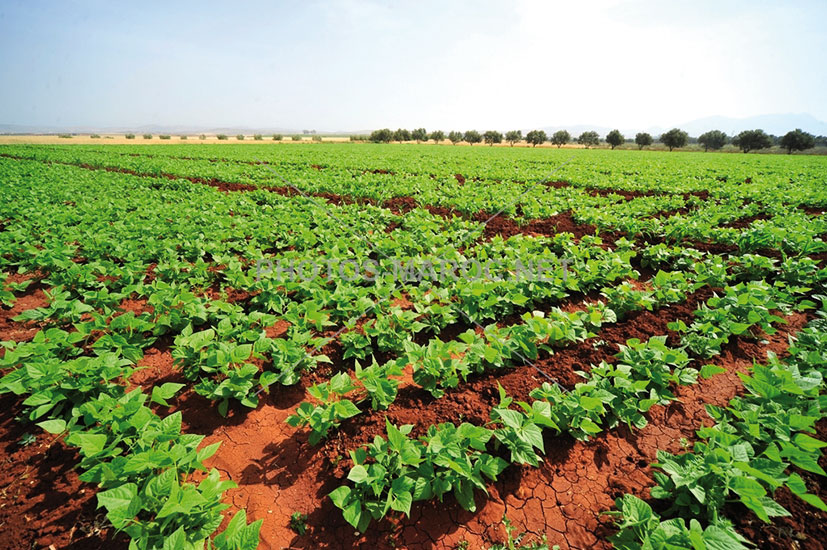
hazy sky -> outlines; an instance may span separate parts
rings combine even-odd
[[[325,130],[361,130],[379,127],[474,128],[514,128],[585,123],[623,127],[667,126],[710,115],[742,117],[768,113],[806,112],[827,121],[827,2],[702,1],[682,2],[601,0],[586,2],[446,0],[397,2],[373,0],[214,3],[207,2],[1,1],[0,6],[0,124],[134,126],[145,124],[306,128]]]

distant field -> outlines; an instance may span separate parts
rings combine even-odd
[[[825,475],[827,340],[827,157],[615,150],[350,144],[282,148],[269,141],[153,140],[133,139],[0,137],[0,303],[0,446],[6,459],[0,482],[0,550],[25,547],[166,548],[169,540],[195,545],[225,528],[236,537],[216,538],[218,548],[507,548],[504,515],[525,543],[581,549],[635,548],[668,532],[679,549],[703,539],[713,548],[818,548],[827,520]],[[605,513],[621,510],[627,525]]]

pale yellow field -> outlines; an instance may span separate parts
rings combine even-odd
[[[260,141],[254,140],[252,136],[245,136],[244,140],[239,141],[233,135],[226,140],[219,140],[214,136],[208,136],[203,140],[199,139],[198,135],[187,136],[187,140],[181,140],[179,136],[172,136],[167,140],[161,140],[157,134],[150,139],[145,139],[138,134],[134,139],[127,139],[122,135],[114,135],[101,134],[101,138],[92,138],[88,135],[75,135],[71,138],[61,138],[56,135],[0,135],[0,144],[98,144],[102,145],[117,144],[129,144],[134,145],[149,144],[153,145],[174,144],[253,144],[274,143],[271,136],[266,136]],[[304,143],[312,141],[310,136],[303,136],[301,141],[293,141],[288,135],[278,143]],[[350,140],[347,136],[341,137],[322,137],[323,142],[346,142]]]

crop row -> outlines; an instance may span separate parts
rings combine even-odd
[[[780,360],[772,355],[767,365],[756,364],[748,375],[741,376],[747,394],[731,400],[727,407],[706,407],[715,425],[700,428],[693,448],[676,455],[659,450],[651,498],[658,502],[659,514],[645,501],[628,493],[616,501],[619,532],[610,539],[618,550],[631,550],[656,547],[666,544],[676,548],[723,548],[738,550],[749,548],[751,544],[736,531],[731,521],[725,517],[725,506],[732,501],[738,502],[764,522],[770,522],[772,517],[789,516],[790,512],[772,498],[779,487],[784,487],[808,504],[826,512],[827,506],[818,495],[808,492],[807,483],[796,470],[827,477],[818,462],[827,443],[814,438],[815,424],[827,415],[824,405],[826,362],[824,352],[827,341],[827,309],[824,303],[818,320],[813,321],[792,340],[788,358]]]

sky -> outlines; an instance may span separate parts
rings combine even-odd
[[[460,129],[515,128],[584,124],[642,128],[671,125],[713,115],[744,117],[772,113],[806,113],[827,121],[827,30],[827,1],[784,2],[708,0],[686,2],[599,0],[584,2],[457,0],[385,1],[373,0],[254,2],[177,2],[29,1],[3,0],[0,4],[0,124],[52,126],[137,127],[143,125],[316,129],[323,131],[355,131],[386,127]]]

